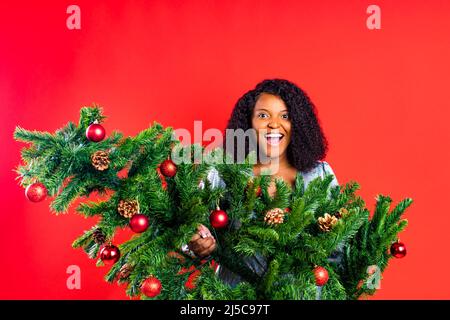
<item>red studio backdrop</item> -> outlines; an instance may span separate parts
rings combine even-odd
[[[20,149],[25,145],[12,140],[15,126],[52,132],[70,121],[77,121],[80,107],[94,102],[101,105],[108,118],[104,125],[107,131],[118,130],[127,135],[134,135],[156,120],[168,127],[193,129],[195,121],[202,121],[203,130],[210,128],[224,128],[236,100],[264,78],[286,78],[298,84],[311,96],[330,145],[326,160],[332,167],[340,183],[356,180],[361,184],[360,193],[372,211],[377,193],[391,195],[394,205],[407,196],[415,200],[405,215],[410,225],[400,236],[409,251],[404,259],[393,259],[383,275],[380,291],[371,299],[450,299],[450,277],[445,275],[450,259],[447,246],[450,241],[447,206],[450,154],[448,86],[450,70],[450,2],[435,0],[381,1],[113,1],[50,1],[28,2],[19,0],[0,2],[0,108],[1,170],[0,299],[127,299],[123,287],[105,282],[106,267],[96,267],[83,251],[70,248],[72,241],[96,222],[75,214],[73,208],[68,214],[56,216],[49,212],[50,198],[38,204],[27,201],[15,178],[14,168],[20,161]],[[69,266],[79,266],[81,271],[81,289],[68,289],[67,284]],[[67,23],[69,5],[77,5],[80,10],[80,29],[69,29]],[[370,5],[379,7],[379,28],[369,28]],[[124,232],[115,237],[118,244],[130,235]]]

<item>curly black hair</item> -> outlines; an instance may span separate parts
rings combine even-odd
[[[325,137],[316,114],[316,108],[306,93],[295,84],[287,80],[281,79],[266,79],[256,85],[254,89],[247,92],[238,100],[233,110],[226,129],[243,129],[244,131],[252,128],[251,121],[251,116],[257,100],[262,93],[266,93],[275,95],[282,99],[288,108],[289,116],[291,120],[291,141],[287,150],[288,156],[288,160],[298,171],[307,172],[317,165],[317,161],[324,158],[328,149],[328,143]],[[245,148],[246,157],[249,152],[248,143]],[[233,144],[235,156],[237,146]],[[225,140],[224,149],[227,144]]]

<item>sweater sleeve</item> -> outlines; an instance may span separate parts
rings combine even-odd
[[[335,174],[334,171],[328,163],[329,162],[323,161],[319,161],[312,169],[306,172],[301,173],[303,178],[305,189],[309,184],[310,182],[319,177],[320,177],[324,179],[326,175],[330,174],[334,177],[330,185],[332,187],[339,185]]]
[[[330,174],[334,176],[334,178],[331,183],[332,188],[333,187],[339,185],[338,181],[335,174],[333,170],[327,161],[322,161],[322,178],[326,177],[324,176]]]
[[[206,177],[209,183],[211,184],[211,188],[215,189],[216,188],[220,187],[223,188],[225,187],[225,183],[221,178],[217,169],[213,168],[209,170]],[[203,180],[199,182],[199,188],[203,189],[205,186],[205,184]]]

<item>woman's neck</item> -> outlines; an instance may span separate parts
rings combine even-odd
[[[272,175],[278,175],[281,171],[285,171],[287,169],[293,168],[292,166],[287,159],[287,157],[280,157],[276,158],[272,158],[268,163],[264,163],[258,162],[254,167],[254,171],[256,175],[260,175],[262,171],[269,171],[271,176]]]

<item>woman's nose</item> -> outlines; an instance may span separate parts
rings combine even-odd
[[[272,129],[278,128],[280,127],[280,123],[279,125],[278,121],[275,121],[273,120],[268,123],[268,127]]]

